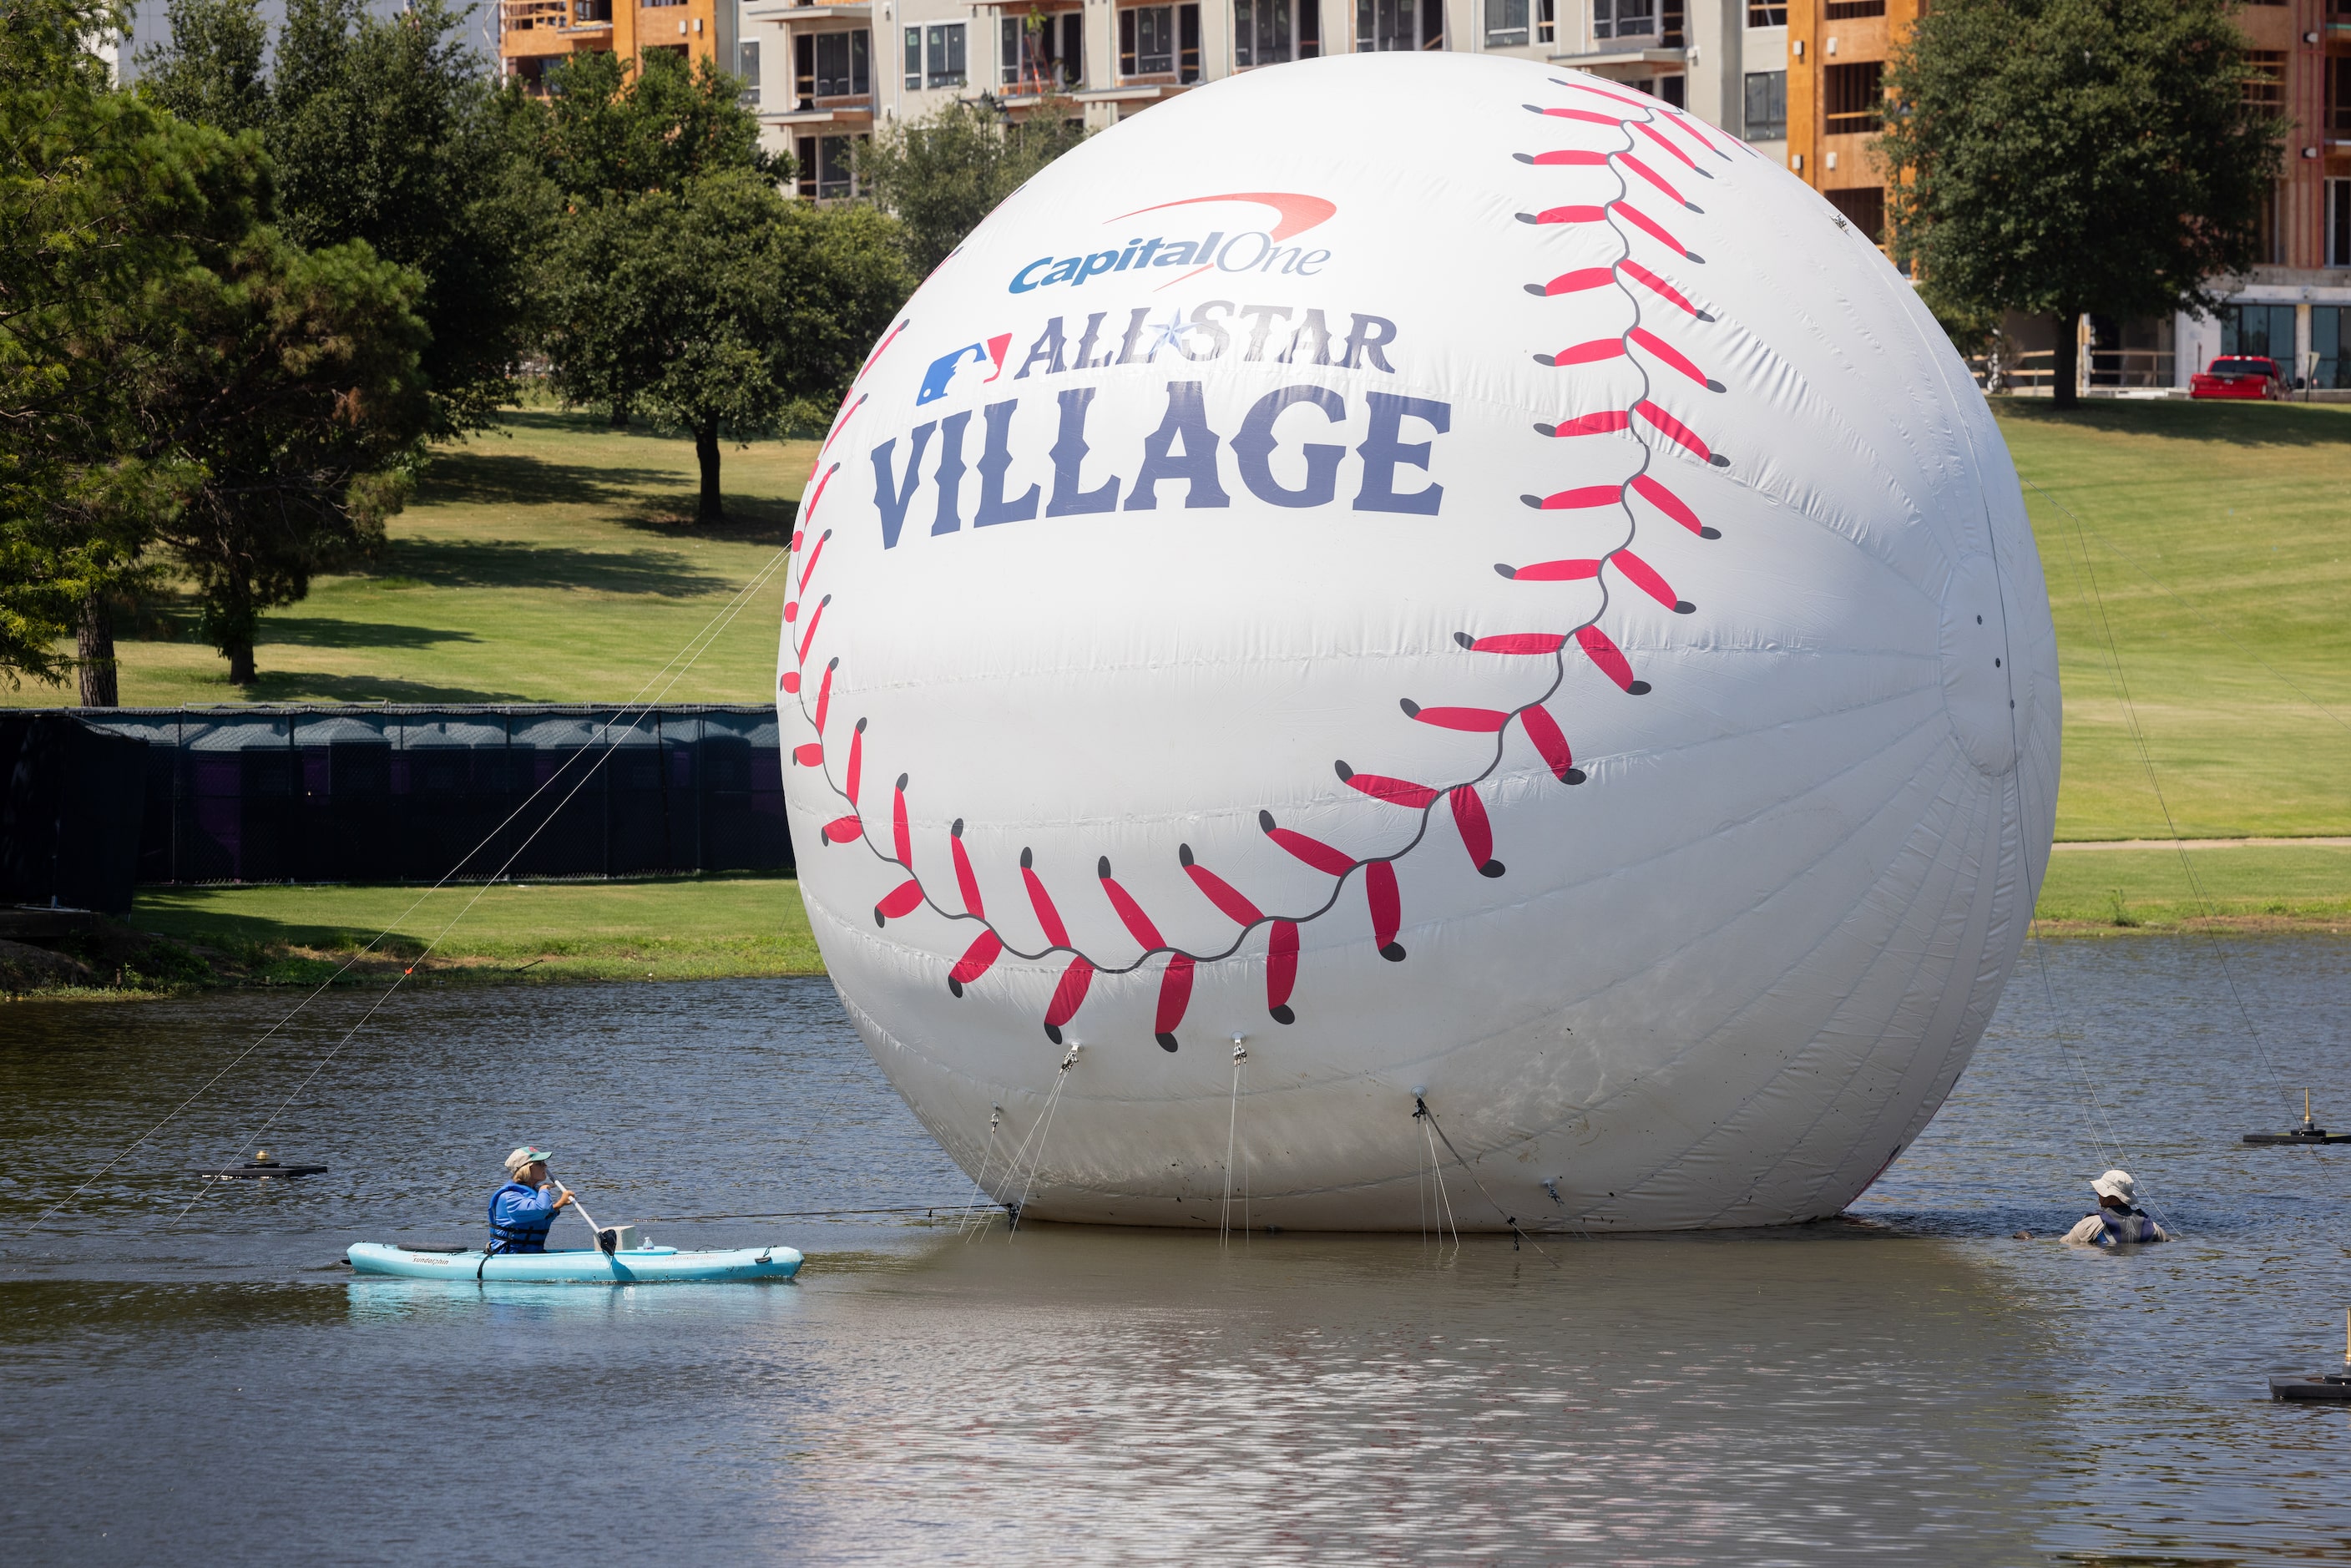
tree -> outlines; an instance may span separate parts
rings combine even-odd
[[[380,257],[417,269],[426,280],[420,310],[432,334],[423,363],[431,386],[434,432],[441,436],[486,426],[514,391],[512,373],[530,337],[528,267],[552,211],[531,157],[531,123],[519,97],[490,87],[485,62],[465,36],[466,19],[443,0],[418,0],[393,16],[371,16],[363,0],[289,0],[269,78],[261,77],[261,25],[253,0],[172,0],[170,42],[141,53],[142,89],[158,105],[229,130],[258,125],[276,166],[277,223],[288,240],[310,249],[364,240]]]
[[[2245,47],[2222,0],[1938,0],[1888,63],[1891,119],[1876,152],[1887,171],[1896,260],[1915,267],[1939,315],[1961,319],[2008,308],[2052,317],[2056,324],[2055,395],[2061,406],[2073,403],[2078,368],[2075,323],[2085,311],[2126,318],[2187,310],[2209,315],[2222,280],[2257,260],[2260,209],[2277,169],[2283,122],[2247,105]]]
[[[272,102],[264,67],[268,33],[256,0],[171,0],[166,15],[169,43],[141,49],[137,57],[142,97],[183,120],[231,131],[266,131]]]
[[[1058,113],[1045,113],[1011,124],[986,100],[950,102],[919,122],[885,129],[856,150],[856,171],[879,204],[904,224],[909,259],[920,277],[933,271],[991,211],[1035,173],[1083,140],[1083,129]]]
[[[727,169],[751,171],[778,181],[790,175],[790,158],[763,151],[758,117],[741,102],[742,83],[705,60],[691,73],[677,57],[649,53],[638,68],[611,51],[575,54],[556,70],[536,143],[546,176],[575,207],[654,192],[676,192],[695,177]]]
[[[101,0],[21,0],[0,16],[0,674],[57,681],[71,663],[55,650],[58,639],[78,632],[85,704],[115,701],[109,598],[141,580],[151,529],[195,477],[180,454],[145,442],[143,395],[177,337],[169,297],[247,231],[268,196],[258,141],[190,125],[113,89],[89,42],[127,25],[127,16]]]
[[[156,528],[194,581],[205,635],[229,662],[230,682],[243,685],[256,679],[255,646],[261,610],[298,601],[314,575],[381,542],[384,520],[405,500],[413,457],[432,419],[421,363],[428,332],[417,308],[425,287],[419,274],[380,258],[361,241],[307,252],[268,228],[255,228],[218,270],[200,269],[180,279],[169,304],[180,328],[170,359],[158,367],[143,403],[154,449],[175,453],[198,476],[179,505]]]
[[[700,471],[699,519],[722,517],[720,440],[768,434],[780,424],[820,423],[909,289],[896,224],[862,204],[823,208],[786,199],[758,172],[729,168],[689,179],[678,189],[611,200],[568,214],[548,267],[547,342],[558,390],[573,402],[600,402],[628,396],[694,435]]]

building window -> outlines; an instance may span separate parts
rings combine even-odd
[[[1490,48],[1522,47],[1531,41],[1531,22],[1528,0],[1485,0],[1486,24],[1486,46]]]
[[[2339,140],[2351,137],[2351,56],[2328,56],[2325,61],[2325,120],[2329,137]],[[2351,22],[2351,13],[2340,7],[2334,14],[2346,22]]]
[[[1744,102],[1743,136],[1750,141],[1783,140],[1787,134],[1786,119],[1787,72],[1783,71],[1749,73],[1744,76]]]
[[[2310,371],[2310,385],[2324,389],[2351,388],[2351,332],[2346,332],[2351,322],[2351,309],[2338,306],[2313,306],[2311,309],[2311,352],[2315,361]]]
[[[795,36],[796,95],[802,109],[812,108],[814,99],[863,96],[871,92],[870,31],[861,30]]]
[[[967,26],[962,23],[928,25],[925,28],[925,46],[927,57],[926,82],[929,87],[935,89],[964,86],[967,79],[966,53]]]
[[[1236,65],[1243,68],[1313,57],[1320,54],[1320,0],[1234,0]],[[1523,7],[1527,0],[1516,0]]]
[[[1883,16],[1886,13],[1885,0],[1831,0],[1824,7],[1826,20],[1844,20]]]
[[[2331,179],[2326,182],[2326,226],[2325,265],[2337,267],[2351,267],[2351,179]]]
[[[1849,224],[1875,244],[1883,245],[1885,241],[1885,204],[1883,187],[1830,189],[1822,193]]]
[[[1442,0],[1358,0],[1356,51],[1366,52],[1444,48]]]
[[[1787,7],[1783,0],[1779,4],[1761,3],[1757,0],[1750,0],[1746,13],[1746,26],[1750,28],[1785,26],[1787,22]]]
[[[2275,360],[2291,378],[2295,356],[2295,308],[2290,304],[2232,304],[2221,306],[2219,314],[2221,330],[2220,354],[2264,357]]]
[[[1830,135],[1872,132],[1881,130],[1883,115],[1882,60],[1827,66],[1823,71],[1824,131]]]
[[[909,90],[959,87],[967,84],[967,25],[961,22],[905,27],[904,35],[904,86]]]
[[[1173,74],[1176,42],[1173,6],[1131,7],[1121,12],[1121,73],[1125,76]]]
[[[853,143],[865,138],[837,135],[821,137],[804,136],[797,139],[797,189],[801,197],[820,200],[840,200],[858,194],[854,179]]]
[[[745,41],[738,44],[737,73],[745,81],[740,99],[747,107],[757,108],[760,100],[760,47],[758,41]]]
[[[1593,0],[1593,35],[1597,39],[1654,37],[1657,31],[1657,0]]]
[[[1181,84],[1199,80],[1199,6],[1192,5],[1129,7],[1119,12],[1119,73],[1123,78],[1173,75]]]
[[[1081,87],[1083,81],[1082,13],[1073,10],[1052,16],[1005,16],[1001,21],[1001,85],[1029,94]]]
[[[2247,50],[2246,54],[2247,76],[2243,83],[2243,98],[2248,105],[2273,112],[2283,110],[2284,99],[2284,81],[2287,55],[2284,51]]]
[[[1536,34],[1535,42],[1539,44],[1552,44],[1555,40],[1555,0],[1536,0],[1535,30]]]

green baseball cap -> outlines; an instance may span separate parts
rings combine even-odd
[[[533,1163],[549,1161],[553,1156],[548,1152],[527,1145],[516,1148],[505,1160],[505,1168],[510,1175]]]

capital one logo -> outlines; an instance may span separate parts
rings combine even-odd
[[[1129,238],[1118,246],[1081,255],[1039,257],[1020,268],[1010,279],[1007,292],[1017,295],[1056,286],[1081,287],[1098,276],[1172,269],[1169,278],[1154,282],[1154,292],[1207,271],[1313,277],[1331,257],[1331,250],[1290,242],[1323,224],[1336,213],[1336,204],[1325,198],[1295,193],[1251,192],[1185,198],[1117,215],[1109,224],[1171,209],[1207,205],[1228,210],[1201,214],[1204,220],[1238,225],[1271,215],[1274,221],[1263,227],[1213,227],[1196,237],[1142,236]]]

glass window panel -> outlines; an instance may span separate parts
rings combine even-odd
[[[1486,0],[1486,42],[1489,47],[1521,47],[1529,43],[1531,35],[1528,0]]]
[[[923,84],[922,67],[922,28],[908,26],[904,30],[904,85],[909,90],[920,89]]]
[[[1750,141],[1781,140],[1786,136],[1786,71],[1750,73],[1744,77],[1744,137]]]

